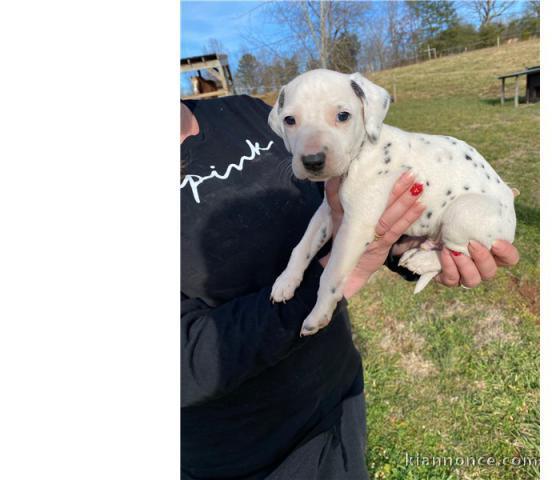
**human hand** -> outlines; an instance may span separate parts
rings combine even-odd
[[[360,259],[355,269],[347,279],[344,290],[344,297],[349,298],[357,292],[365,283],[371,275],[381,267],[387,258],[391,248],[410,226],[418,219],[425,209],[424,205],[417,201],[419,195],[423,189],[423,185],[415,184],[413,176],[407,172],[398,179],[390,195],[387,206],[376,227],[376,239],[370,243]],[[340,178],[333,178],[326,182],[326,198],[331,210],[333,225],[333,233],[334,237],[342,221],[343,211],[338,194],[340,182]],[[325,266],[331,253],[320,260],[321,265]]]
[[[467,247],[470,253],[469,257],[458,252],[454,252],[444,247],[440,254],[440,259],[442,267],[442,271],[435,277],[435,281],[447,286],[452,287],[461,285],[467,288],[472,288],[480,284],[482,281],[492,279],[496,274],[498,267],[509,266],[513,266],[517,264],[519,260],[519,254],[516,248],[509,242],[502,240],[497,240],[489,250],[479,243],[475,241],[471,241]]]

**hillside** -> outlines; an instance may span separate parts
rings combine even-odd
[[[517,71],[540,63],[540,42],[537,38],[508,45],[504,45],[499,48],[493,47],[441,58],[408,66],[396,68],[368,74],[368,78],[392,92],[393,79],[395,79],[398,101],[408,98],[419,98],[461,96],[477,96],[481,98],[498,98],[500,91],[500,84],[496,76]],[[506,82],[508,95],[513,95],[514,82],[512,78]],[[524,94],[524,87],[520,92]],[[520,85],[525,85],[523,80]]]
[[[540,39],[534,39],[521,42],[503,45],[499,48],[493,47],[445,57],[412,65],[367,74],[368,78],[392,92],[393,78],[396,85],[398,100],[417,98],[460,96],[475,96],[488,99],[499,98],[500,84],[496,76],[517,71],[540,63]],[[266,94],[258,96],[271,106],[276,100],[277,92],[271,92]],[[514,82],[511,78],[506,84],[507,97],[513,95]],[[524,88],[519,91],[524,95]],[[524,86],[524,80],[520,84]]]

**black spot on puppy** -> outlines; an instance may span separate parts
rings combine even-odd
[[[431,218],[431,217],[433,213],[432,211],[428,211],[426,215],[428,219]]]
[[[445,201],[441,204],[441,208],[444,208],[447,204],[447,202]]]
[[[470,191],[470,186],[466,185],[464,186],[464,190],[468,191],[469,189]]]
[[[489,179],[491,178],[489,174],[486,174],[487,179],[491,180]]]
[[[465,159],[469,161],[473,160],[472,159],[472,157],[467,154],[465,154]]]
[[[334,294],[336,293],[336,288],[334,287],[331,288],[331,293]]]
[[[384,159],[384,163],[387,164],[389,164],[391,162],[391,158],[388,156],[387,155]]]
[[[365,98],[365,94],[361,87],[353,80],[351,80],[351,86],[356,96],[360,98],[360,99],[364,99]]]
[[[390,142],[388,142],[384,147],[384,149],[387,149],[391,147],[392,143]]]
[[[279,113],[282,109],[284,105],[285,99],[285,89],[284,91],[283,87],[278,98],[278,111]]]
[[[446,196],[451,195],[452,191],[453,190],[448,189],[450,190],[447,190],[446,195],[448,195]]]
[[[430,186],[430,182],[428,181],[426,181],[426,186],[430,187],[428,186]]]

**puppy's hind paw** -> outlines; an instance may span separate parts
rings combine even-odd
[[[404,267],[415,273],[420,275],[415,288],[414,294],[421,292],[427,285],[441,270],[441,265],[439,259],[437,250],[425,250],[420,248],[417,248],[406,251],[402,256],[398,265]]]
[[[284,302],[294,297],[294,292],[301,282],[302,278],[294,277],[288,274],[284,271],[276,280],[272,288],[271,294],[271,298],[272,302]]]

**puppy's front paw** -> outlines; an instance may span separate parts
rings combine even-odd
[[[271,294],[271,298],[272,302],[284,302],[294,297],[294,292],[301,282],[302,279],[303,278],[291,275],[285,270],[276,280],[272,288]]]
[[[306,336],[313,335],[323,328],[328,325],[331,319],[331,315],[327,314],[322,315],[318,314],[313,310],[305,320],[302,325],[300,336]]]

